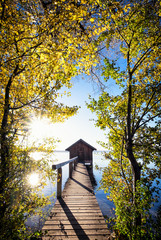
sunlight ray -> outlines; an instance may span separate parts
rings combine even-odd
[[[37,173],[31,173],[28,177],[28,181],[30,185],[34,187],[38,185],[40,183],[39,174]]]

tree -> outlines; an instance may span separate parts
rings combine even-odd
[[[43,178],[46,172],[50,174],[46,161],[32,162],[29,154],[31,149],[19,145],[19,136],[25,135],[26,126],[33,112],[37,114],[46,115],[54,121],[62,121],[76,113],[78,106],[71,107],[65,106],[57,101],[60,89],[64,86],[71,88],[70,79],[78,73],[78,69],[87,71],[89,67],[95,60],[95,54],[88,55],[94,50],[95,46],[91,40],[97,33],[93,31],[94,27],[88,23],[91,16],[91,11],[95,10],[95,5],[88,5],[85,0],[80,3],[76,3],[72,1],[58,1],[54,3],[50,1],[6,0],[2,0],[0,6],[0,41],[1,45],[0,70],[0,84],[1,88],[0,99],[0,143],[1,148],[0,171],[1,176],[0,189],[0,197],[1,239],[24,239],[24,222],[27,216],[34,212],[38,206],[42,206],[45,202],[44,198],[41,199],[38,194],[33,194],[32,189],[25,184],[25,175],[29,173],[32,169],[41,170]],[[25,197],[21,194],[25,191]]]
[[[132,195],[129,195],[128,201],[132,201],[132,205],[136,210],[133,216],[133,227],[136,226],[135,230],[132,234],[128,232],[129,239],[141,239],[141,231],[136,232],[141,225],[141,215],[139,210],[137,211],[138,204],[144,197],[139,192],[139,188],[147,185],[151,186],[151,181],[160,176],[160,131],[161,99],[160,95],[161,91],[160,76],[160,49],[161,45],[160,24],[160,1],[131,1],[127,3],[126,1],[116,1],[112,3],[103,3],[105,11],[102,13],[100,21],[105,25],[107,30],[100,36],[98,41],[104,42],[108,53],[112,53],[112,59],[106,55],[102,72],[105,82],[111,81],[112,78],[120,89],[118,95],[117,93],[113,96],[104,91],[101,95],[98,100],[92,99],[88,106],[97,116],[96,125],[103,129],[109,128],[109,147],[108,145],[109,153],[108,158],[115,162],[109,166],[108,171],[116,163],[120,166],[117,170],[115,166],[115,179],[121,174],[124,183],[117,186],[123,194],[125,185],[129,190],[132,185]],[[132,184],[125,173],[128,159],[132,174]],[[109,181],[110,177],[104,174],[103,181],[105,188],[105,183],[108,183],[106,189],[110,188]],[[120,58],[124,64],[123,68],[119,68]],[[153,162],[155,168],[149,168],[149,164]]]

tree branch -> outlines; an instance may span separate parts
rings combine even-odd
[[[138,61],[136,63],[133,68],[131,73],[133,74],[136,70],[143,62],[146,58],[148,54],[149,55],[153,50],[153,47],[157,46],[154,42],[153,45],[148,48],[142,55]],[[159,38],[161,37],[161,36],[158,36],[158,37],[155,42],[157,43]],[[160,46],[160,43],[159,44]]]
[[[29,48],[29,49],[19,56],[13,58],[5,61],[1,64],[0,63],[0,67],[4,65],[2,64],[5,64],[9,62],[11,62],[15,60],[23,58],[25,56],[29,56],[33,54],[31,52],[30,55],[25,55],[28,53],[32,50],[34,49],[34,50],[43,43],[41,42],[37,44],[36,45]]]
[[[139,128],[149,122],[156,118],[156,117],[161,116],[161,112],[158,113],[158,114],[152,117],[145,121],[141,124],[137,127]]]
[[[132,134],[134,135],[135,133],[142,125],[139,125],[140,123],[143,119],[146,114],[151,111],[152,108],[159,102],[160,102],[160,99],[159,99],[153,104],[152,105],[148,110],[148,108],[153,98],[156,93],[156,91],[153,91],[153,92],[150,99],[149,100],[145,109],[142,115],[139,119],[138,122],[137,122]],[[160,82],[159,85],[157,86],[158,88],[161,84]],[[150,121],[151,120],[147,120],[146,122]]]

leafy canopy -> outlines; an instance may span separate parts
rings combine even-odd
[[[144,227],[149,215],[147,215],[150,205],[154,200],[152,196],[152,192],[157,189],[152,188],[152,184],[155,179],[157,183],[160,176],[160,140],[161,124],[160,120],[161,110],[160,47],[161,47],[160,22],[160,16],[161,10],[159,1],[152,2],[146,1],[116,1],[111,3],[102,1],[103,10],[100,21],[106,29],[98,38],[98,42],[105,45],[104,55],[106,54],[101,72],[107,87],[113,82],[121,89],[113,91],[113,93],[103,90],[98,100],[90,98],[91,102],[87,106],[97,115],[96,126],[109,131],[108,138],[108,143],[101,143],[108,148],[108,155],[105,156],[110,159],[109,168],[105,169],[102,181],[103,188],[110,193],[110,198],[114,201],[116,208],[116,228],[119,234],[125,235],[130,239],[146,239],[150,239],[150,235],[146,235]],[[141,220],[141,215],[147,218]],[[152,162],[154,167],[148,166]],[[128,207],[128,214],[125,213]]]
[[[33,162],[30,156],[31,151],[35,150],[36,146],[29,147],[20,142],[20,136],[26,137],[27,125],[33,113],[41,116],[45,115],[53,121],[63,121],[77,112],[78,106],[69,107],[62,104],[58,98],[61,94],[62,86],[71,87],[70,79],[74,76],[82,71],[89,73],[89,69],[91,65],[96,63],[97,47],[92,41],[101,30],[101,26],[96,27],[95,20],[91,17],[96,10],[97,3],[85,1],[77,2],[60,0],[55,2],[52,1],[4,0],[0,4],[0,43],[1,47],[0,52],[0,144],[1,148],[0,173],[1,180],[0,185],[0,197],[1,201],[0,208],[1,228],[0,239],[25,239],[27,233],[25,229],[25,219],[35,212],[37,208],[46,204],[45,198],[40,196],[39,192],[40,188],[34,191],[26,182],[26,176],[33,171],[40,173],[42,179],[41,183],[45,185],[45,178],[52,175],[45,155],[41,161]],[[52,153],[55,143],[50,141],[50,145],[37,147],[37,151],[44,151],[48,154]],[[51,149],[51,143],[54,144]]]

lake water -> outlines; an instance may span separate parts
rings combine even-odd
[[[114,217],[114,205],[111,201],[107,200],[107,194],[104,193],[104,191],[99,189],[100,185],[100,181],[102,176],[102,172],[100,168],[108,166],[108,160],[105,159],[100,151],[94,151],[93,154],[93,173],[95,181],[95,184],[93,185],[95,194],[97,200],[101,210],[104,216],[113,217]],[[37,229],[41,229],[44,223],[44,217],[39,218],[38,216],[34,216],[27,221],[27,225],[32,226],[32,228]],[[57,164],[58,162],[62,162],[68,160],[69,158],[69,152],[65,151],[60,151],[62,152],[56,152],[54,157],[53,164]],[[46,186],[43,190],[44,195],[47,196],[52,195],[50,194],[56,193],[56,183],[54,186],[52,182],[48,182]],[[67,163],[62,169],[62,188],[64,188],[64,186],[69,176],[69,166]],[[52,197],[51,198],[51,204],[44,209],[45,210],[44,212],[48,211],[48,214],[54,205],[56,201],[56,198]],[[160,204],[160,200],[159,202],[155,204],[151,211],[154,215],[155,213],[157,208]],[[94,166],[98,165],[99,169]]]
[[[102,177],[102,171],[95,167],[97,165],[100,167],[98,168],[104,167],[108,165],[108,160],[107,160],[102,156],[102,152],[96,151],[94,151],[93,154],[93,173],[95,181],[94,187],[94,191],[98,202],[102,211],[103,215],[107,215],[110,217],[114,216],[113,213],[114,204],[111,201],[107,200],[106,195],[103,190],[99,190],[101,177]],[[58,156],[56,157],[61,161],[59,162],[70,159],[69,158],[69,153],[67,152],[60,152],[55,154]],[[63,179],[63,188],[69,176],[68,171],[69,173],[68,167],[69,169],[68,165],[67,165],[63,167],[63,175],[62,173]],[[46,194],[48,192],[49,188],[45,190]],[[56,187],[54,190],[56,191]]]
[[[100,185],[99,181],[101,180],[102,175],[102,171],[94,166],[98,165],[100,167],[98,168],[108,166],[108,160],[107,160],[102,156],[102,152],[97,151],[93,151],[93,169],[94,183],[93,188],[94,186],[94,192],[99,205],[102,212],[104,216],[113,217],[114,215],[114,205],[111,201],[107,200],[106,195],[103,190],[99,190]],[[44,218],[42,216],[41,220],[38,216],[33,216],[32,218],[28,219],[27,224],[28,225],[35,229],[41,229],[42,226],[44,222]],[[54,157],[53,164],[57,164],[57,163],[65,161],[69,159],[69,152],[65,151],[60,151],[62,152],[55,152]],[[43,190],[44,196],[48,196],[54,193],[54,191],[56,195],[56,183],[54,186],[52,182],[48,182],[44,189]],[[64,188],[64,186],[69,176],[69,166],[68,164],[62,167],[62,188]],[[50,205],[45,208],[45,212],[50,211],[52,206],[54,206],[56,199],[57,198],[51,197],[51,205]]]

